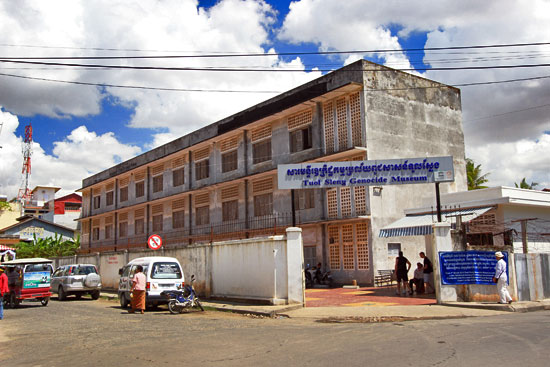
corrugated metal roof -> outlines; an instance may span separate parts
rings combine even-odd
[[[434,213],[406,216],[382,228],[379,233],[379,237],[415,236],[427,235],[432,234],[432,225],[437,222],[437,215]],[[462,217],[462,222],[468,222],[484,214],[495,207],[487,207],[463,209],[458,209],[442,213],[442,217],[445,222],[449,222],[452,218],[460,216]],[[453,223],[457,222],[453,219]]]

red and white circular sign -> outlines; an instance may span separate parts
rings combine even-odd
[[[148,239],[148,247],[153,250],[158,250],[162,245],[162,240],[160,236],[155,234],[152,234]]]

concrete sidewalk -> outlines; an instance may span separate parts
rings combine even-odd
[[[423,305],[395,305],[348,307],[344,306],[336,307],[303,307],[299,305],[259,305],[235,302],[208,300],[200,300],[203,306],[214,310],[269,317],[286,317],[296,319],[312,320],[324,322],[373,322],[436,319],[488,316],[504,314],[508,312],[528,312],[550,309],[550,299],[538,302],[515,302],[511,305],[481,302],[455,302],[439,305],[435,304]],[[103,291],[101,297],[118,302],[117,293]]]

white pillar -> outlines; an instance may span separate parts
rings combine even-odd
[[[293,227],[286,228],[287,248],[287,283],[288,296],[287,294],[288,304],[297,304],[295,303],[305,304],[305,291],[303,269],[303,253],[302,230],[301,228]]]
[[[439,260],[439,252],[444,251],[453,251],[451,232],[451,225],[448,223],[436,223],[433,225],[432,254],[433,258],[432,261],[434,269],[434,283],[437,301],[439,304],[443,302],[452,302],[458,300],[457,296],[456,287],[453,285],[443,285],[441,281],[440,265]]]

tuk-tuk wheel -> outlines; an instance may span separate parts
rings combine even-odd
[[[48,303],[50,298],[49,297],[45,297],[41,299],[41,302],[42,306],[47,306]]]

